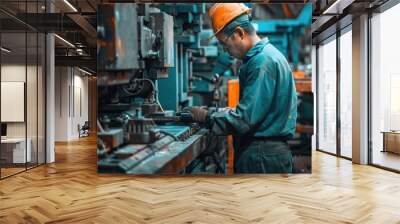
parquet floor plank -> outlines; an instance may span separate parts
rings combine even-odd
[[[164,177],[134,176],[102,174],[96,174],[96,138],[90,137],[73,142],[56,144],[56,163],[42,166],[0,181],[0,223],[165,223],[317,223],[400,223],[400,175],[372,167],[353,164],[349,161],[318,152],[313,152],[313,175],[243,175],[232,177],[178,177],[170,176]]]

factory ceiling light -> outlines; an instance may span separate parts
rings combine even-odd
[[[69,6],[74,12],[78,12],[78,10],[69,2],[67,1],[69,0],[63,0],[65,4]]]
[[[78,67],[78,71],[79,70],[84,73],[90,76],[94,75],[93,74],[85,70]]]
[[[354,2],[354,0],[337,0],[325,10],[324,11],[322,14],[324,15],[335,14],[342,14],[344,9],[346,8]]]
[[[3,51],[7,53],[10,53],[12,51],[6,48],[2,47],[1,46],[1,51]]]
[[[60,40],[69,46],[73,48],[75,48],[75,45],[71,43],[65,39],[60,36],[56,34],[53,35],[58,38]]]

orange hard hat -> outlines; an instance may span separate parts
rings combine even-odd
[[[251,9],[246,6],[245,4],[241,3],[215,3],[209,10],[208,14],[212,21],[212,26],[214,31],[214,35],[211,38],[216,35],[221,31],[232,21],[239,16],[243,15],[244,14],[249,14],[251,13]]]

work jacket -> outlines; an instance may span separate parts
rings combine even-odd
[[[291,69],[286,59],[281,52],[272,45],[266,37],[257,43],[246,53],[239,71],[240,96],[237,107],[210,114],[208,118],[209,125],[213,133],[217,135],[227,135],[231,134],[235,137],[245,138],[249,139],[254,138],[283,137],[289,139],[294,135],[297,115],[297,95]]]

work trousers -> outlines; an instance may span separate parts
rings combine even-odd
[[[251,141],[247,146],[239,148],[238,150],[235,150],[235,173],[292,173],[293,165],[293,160],[292,156],[291,151],[287,142],[283,141],[255,140],[257,141]]]

